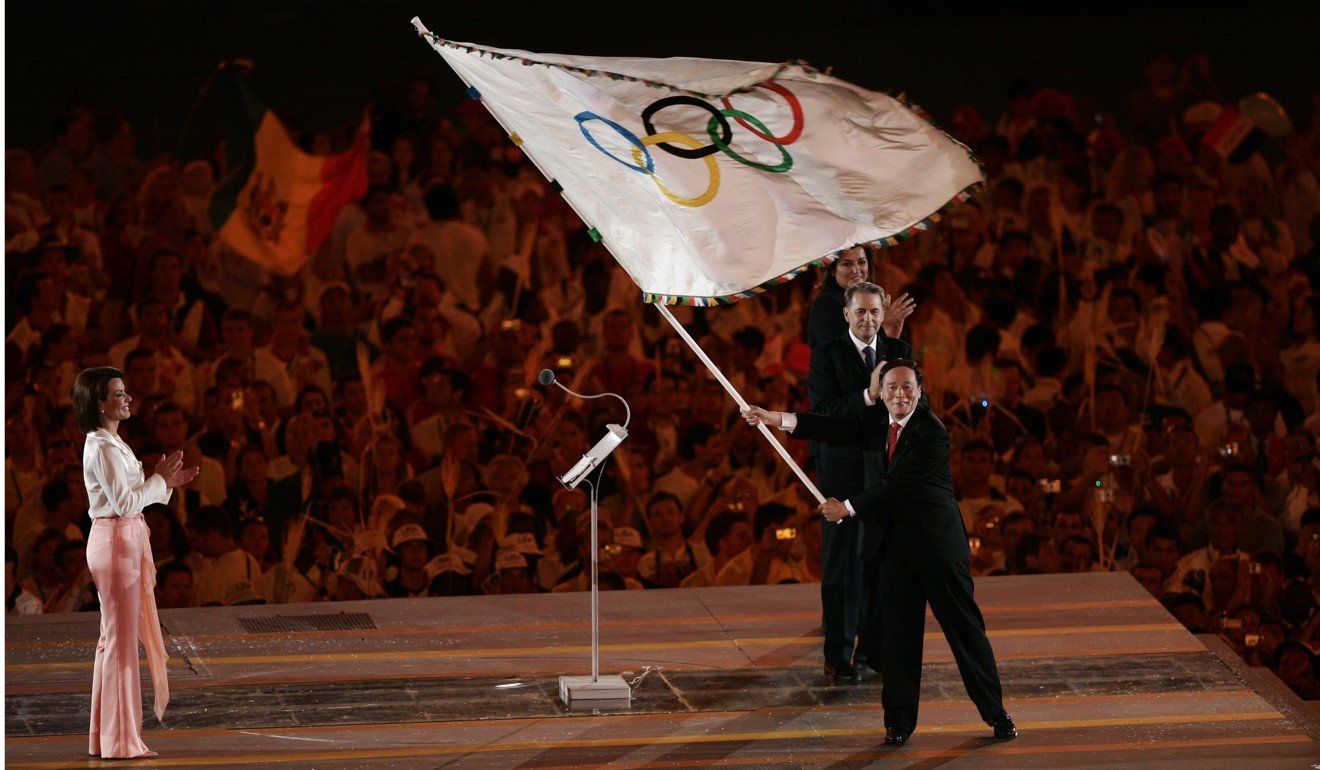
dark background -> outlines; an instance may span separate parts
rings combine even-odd
[[[1277,97],[1297,121],[1310,118],[1310,94],[1320,88],[1320,12],[1314,2],[1052,2],[823,2],[790,4],[770,2],[638,3],[489,2],[485,0],[218,2],[211,0],[139,0],[86,3],[28,1],[6,3],[6,146],[39,150],[49,140],[52,119],[69,103],[83,103],[98,111],[118,107],[134,125],[143,157],[178,147],[185,117],[216,63],[231,56],[255,61],[254,86],[266,103],[317,130],[351,123],[369,101],[393,98],[408,72],[425,72],[436,85],[442,106],[461,99],[460,81],[413,31],[408,21],[416,14],[439,36],[490,46],[582,55],[689,56],[775,61],[796,57],[871,89],[902,88],[942,123],[958,104],[976,105],[991,125],[1003,108],[1008,83],[1018,77],[1094,99],[1098,108],[1126,120],[1128,94],[1142,82],[1140,60],[1159,47],[1179,57],[1203,51],[1211,56],[1214,76],[1227,100],[1260,90]],[[198,155],[218,132],[219,107],[210,97],[202,101],[186,137],[184,156]]]

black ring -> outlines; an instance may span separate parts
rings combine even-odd
[[[657,133],[651,119],[655,113],[667,107],[680,104],[686,104],[702,108],[719,122],[722,141],[727,146],[732,140],[732,129],[726,117],[713,105],[691,96],[678,95],[661,99],[652,103],[642,112],[641,117],[649,136]],[[699,159],[718,153],[721,149],[714,144],[696,149],[676,147],[662,141],[654,146],[678,157],[688,159]]]

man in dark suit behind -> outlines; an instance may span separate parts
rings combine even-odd
[[[818,346],[812,353],[807,385],[813,413],[834,417],[854,417],[873,402],[868,386],[877,363],[912,356],[912,347],[905,341],[884,336],[882,328],[886,303],[880,286],[863,281],[847,288],[843,312],[849,331]],[[859,681],[860,673],[852,659],[859,630],[865,628],[860,648],[874,668],[880,665],[878,597],[865,595],[864,562],[859,553],[859,520],[850,517],[834,525],[826,523],[822,528],[822,565],[821,588],[825,675],[836,681]],[[819,487],[827,497],[844,500],[864,489],[864,460],[862,448],[856,445],[831,445],[813,440],[810,452],[816,463]],[[863,620],[863,603],[874,604]]]
[[[922,393],[920,368],[911,360],[893,360],[877,371],[870,393],[879,402],[852,418],[833,418],[811,414],[786,415],[751,406],[744,414],[750,424],[766,423],[792,432],[796,437],[863,446],[865,466],[865,489],[842,502],[831,497],[820,510],[832,522],[855,516],[865,525],[861,535],[870,588],[882,592],[883,640],[881,662],[886,744],[904,744],[917,724],[926,607],[928,602],[953,652],[969,696],[998,739],[1016,738],[1016,728],[1004,709],[996,663],[973,592],[966,535],[954,494],[949,465],[949,433],[928,406],[919,403]]]

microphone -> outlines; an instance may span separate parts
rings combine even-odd
[[[555,373],[547,368],[540,371],[537,378],[540,385],[545,386],[553,384],[574,397],[586,399],[595,399],[610,396],[616,398],[624,405],[626,415],[623,427],[626,436],[626,429],[631,420],[630,408],[626,400],[617,394],[610,392],[593,395],[589,395],[578,393],[570,389],[557,380]]]
[[[553,384],[573,396],[585,399],[595,399],[607,396],[612,396],[624,404],[626,415],[624,425],[607,424],[607,433],[566,473],[557,479],[567,488],[574,489],[619,446],[628,435],[627,427],[631,417],[630,408],[626,400],[614,393],[605,393],[593,395],[580,394],[568,388],[557,380],[553,371],[547,368],[538,373],[538,381],[543,387]]]

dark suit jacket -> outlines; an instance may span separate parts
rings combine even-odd
[[[876,404],[852,418],[834,418],[813,414],[799,414],[794,437],[816,439],[835,445],[860,445],[864,450],[865,488],[848,499],[863,524],[861,551],[863,558],[897,558],[908,569],[924,570],[968,560],[970,554],[964,526],[955,498],[949,465],[950,441],[946,428],[926,405],[920,405],[900,435],[892,461],[885,459],[889,417],[883,404]]]
[[[849,334],[845,333],[813,349],[808,377],[808,389],[813,413],[833,417],[853,417],[866,407],[862,393],[869,385],[870,375]],[[809,453],[816,459],[822,491],[828,496],[845,499],[863,488],[863,458],[859,446],[832,446],[812,440]],[[912,357],[912,347],[905,341],[877,334],[874,344],[878,361]]]

